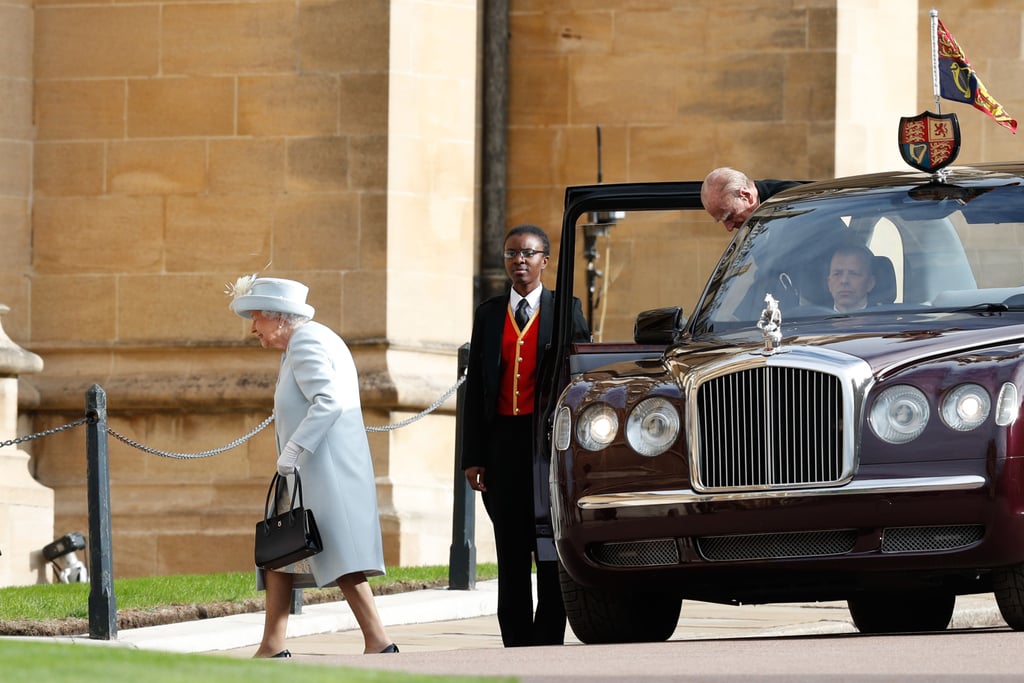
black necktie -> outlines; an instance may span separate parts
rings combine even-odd
[[[528,306],[527,300],[523,297],[518,304],[515,313],[515,319],[520,330],[524,330],[529,321]]]

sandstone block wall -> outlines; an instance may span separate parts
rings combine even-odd
[[[205,450],[238,437],[269,414],[277,357],[253,347],[244,322],[227,312],[224,283],[258,270],[306,281],[319,319],[342,333],[356,353],[368,425],[388,425],[418,412],[455,381],[455,349],[469,339],[477,242],[479,134],[478,12],[476,0],[347,0],[94,4],[71,0],[0,0],[0,300],[12,307],[5,328],[18,343],[45,358],[46,368],[20,395],[32,430],[56,426],[81,417],[86,389],[96,382],[107,390],[112,427],[147,445],[171,451]],[[597,126],[603,131],[603,182],[701,178],[715,165],[733,165],[759,177],[821,178],[893,167],[894,115],[930,108],[927,11],[935,5],[999,102],[1022,117],[1022,8],[1017,2],[881,0],[511,0],[507,223],[536,222],[557,236],[565,186],[597,182]],[[252,517],[262,503],[274,457],[268,434],[233,452],[197,462],[169,461],[112,443],[116,571],[121,575],[248,568]],[[449,548],[453,437],[453,400],[438,415],[409,428],[372,436],[389,563],[445,562]],[[57,534],[84,528],[84,435],[73,431],[30,444],[32,472],[55,492]],[[688,311],[729,236],[704,216],[694,216],[673,233],[690,244],[691,262],[675,265],[668,288]],[[959,114],[964,132],[963,162],[1022,157],[1019,140],[972,108],[945,103]],[[612,249],[654,263],[658,250],[612,234]],[[486,516],[477,510],[482,560],[490,550]],[[627,325],[635,312],[622,307],[607,313]],[[187,540],[198,528],[210,542],[199,550]]]

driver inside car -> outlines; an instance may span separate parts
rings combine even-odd
[[[876,282],[872,270],[872,263],[874,256],[870,250],[865,247],[857,245],[847,245],[839,248],[832,254],[827,280],[828,289],[833,298],[835,312],[844,313],[855,312],[864,309],[868,306],[868,295],[874,289]]]

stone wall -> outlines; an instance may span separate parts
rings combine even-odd
[[[344,335],[358,360],[367,424],[390,425],[423,409],[455,381],[456,348],[469,339],[477,245],[478,93],[478,3],[474,0],[348,0],[95,4],[74,0],[0,1],[0,301],[12,307],[4,323],[13,340],[43,357],[46,369],[22,392],[23,432],[57,426],[81,417],[87,389],[95,383],[106,388],[112,429],[153,448],[185,453],[215,448],[238,438],[268,416],[278,357],[253,345],[244,322],[227,312],[224,283],[254,271],[305,280],[318,318]],[[511,0],[507,223],[536,222],[557,236],[565,186],[597,182],[597,127],[601,127],[603,182],[700,178],[717,165],[733,165],[757,177],[821,178],[897,167],[894,117],[931,108],[927,6],[914,0]],[[115,571],[122,576],[248,568],[253,527],[275,459],[270,431],[225,454],[196,460],[167,458],[111,441]],[[388,564],[444,563],[449,555],[454,399],[437,415],[400,430],[371,434]],[[1013,114],[1024,115],[1018,84],[1023,73],[1020,2],[942,0],[934,3],[997,99]],[[86,528],[84,431],[72,430],[30,444],[32,472],[55,493],[55,535]],[[673,238],[688,241],[693,259],[672,273],[680,304],[689,309],[729,236],[703,215],[686,219]],[[1021,158],[1020,141],[976,110],[945,102],[960,115],[965,138],[961,161]],[[477,508],[480,560],[492,556],[486,516]]]
[[[46,359],[46,371],[32,382],[41,399],[33,426],[40,430],[81,416],[87,389],[96,382],[107,392],[111,429],[152,449],[185,455],[222,446],[243,435],[269,414],[279,354],[258,350],[244,321],[228,312],[224,284],[253,271],[308,283],[317,318],[346,337],[360,370],[367,424],[390,425],[426,407],[456,380],[456,348],[467,339],[471,316],[472,232],[474,209],[475,3],[365,0],[271,2],[189,3],[151,2],[99,7],[61,1],[38,3],[35,12],[35,136],[33,245],[16,251],[32,265],[23,295],[6,285],[1,294],[15,305],[19,338]],[[242,446],[209,458],[184,459],[145,452],[112,439],[110,450],[115,569],[120,576],[247,569],[251,564],[251,538],[276,457],[271,428]],[[405,431],[371,435],[388,564],[444,563],[449,557],[454,398],[442,410]],[[34,443],[35,475],[55,491],[57,532],[87,529],[84,436],[79,430]],[[469,40],[439,44],[430,37],[453,28]],[[444,291],[442,299],[418,301],[407,292]],[[437,268],[437,254],[451,255]]]
[[[6,331],[16,340],[26,340],[29,316],[28,302],[30,289],[32,165],[33,155],[33,3],[29,0],[3,0],[0,4],[0,245],[0,302],[13,309],[5,318]]]

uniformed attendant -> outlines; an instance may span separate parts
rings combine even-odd
[[[549,262],[550,244],[545,231],[534,225],[519,225],[508,232],[503,251],[506,272],[512,281],[511,291],[483,302],[475,312],[467,371],[465,407],[461,422],[463,446],[462,465],[471,488],[480,491],[494,530],[498,569],[498,620],[505,647],[563,644],[566,618],[561,596],[557,562],[552,554],[538,553],[533,491],[537,485],[547,487],[547,481],[536,481],[534,443],[534,395],[540,353],[550,342],[554,318],[554,293],[542,286],[541,277]],[[580,301],[574,297],[574,340],[587,341],[590,337]],[[538,605],[533,607],[531,576],[536,561]]]

